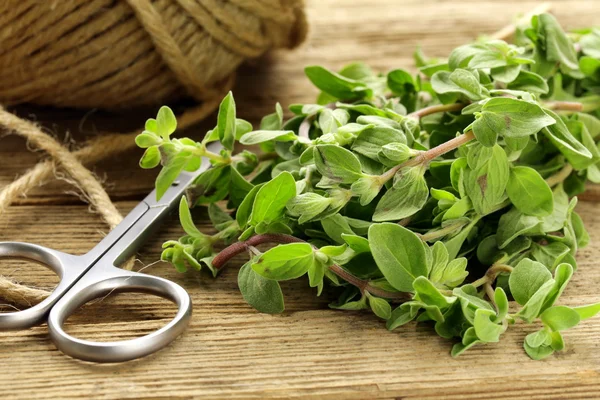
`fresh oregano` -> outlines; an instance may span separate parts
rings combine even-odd
[[[264,117],[258,130],[236,116],[235,100],[230,92],[219,107],[218,124],[199,142],[169,137],[177,127],[172,110],[164,106],[136,140],[146,151],[140,163],[143,168],[163,167],[155,183],[159,198],[182,170],[197,171],[204,157],[213,167],[199,176],[181,202],[180,217],[186,236],[165,243],[162,259],[169,261],[180,271],[205,265],[215,274],[235,255],[248,252],[250,260],[241,268],[238,281],[244,300],[261,312],[276,313],[285,310],[279,281],[307,276],[310,287],[340,293],[332,308],[347,310],[371,309],[391,330],[411,321],[432,323],[440,337],[455,339],[454,356],[479,343],[497,342],[509,326],[517,321],[541,323],[541,329],[528,335],[523,345],[528,355],[538,360],[565,348],[561,332],[600,312],[600,303],[574,308],[555,304],[577,267],[575,253],[590,240],[574,207],[586,180],[600,183],[600,31],[590,28],[566,34],[551,14],[534,16],[529,27],[517,31],[515,43],[484,39],[456,48],[445,61],[428,62],[421,52],[414,54],[420,71],[415,75],[399,68],[383,75],[358,62],[334,72],[318,66],[306,67],[306,75],[321,92],[316,104],[291,105],[292,118],[284,122],[282,107],[277,103],[274,113]],[[195,228],[188,206],[205,206],[217,233],[209,236]],[[224,148],[219,154],[207,151],[207,143],[219,140]],[[278,245],[263,252],[255,247],[267,243]],[[237,151],[235,144],[260,146]],[[518,304],[511,313],[508,294]]]

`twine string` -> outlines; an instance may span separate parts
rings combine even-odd
[[[52,158],[41,162],[19,178],[8,185],[0,192],[0,215],[17,199],[52,178],[58,168],[65,171],[77,185],[96,212],[100,214],[111,229],[120,223],[123,217],[112,203],[105,190],[92,173],[81,162],[91,164],[126,151],[135,146],[134,138],[139,132],[124,134],[111,134],[97,137],[86,146],[72,153],[33,123],[22,119],[0,108],[0,126],[8,132],[26,138],[30,144],[48,153]],[[40,302],[48,296],[50,292],[20,284],[4,276],[0,276],[0,298],[20,307],[29,307]],[[217,108],[221,97],[219,96],[187,111],[178,117],[178,128],[184,129],[204,119]],[[128,269],[133,268],[133,259],[129,259],[121,268]],[[229,80],[225,89],[229,90],[234,80]]]

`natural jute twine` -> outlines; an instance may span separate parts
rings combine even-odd
[[[24,102],[65,107],[92,108],[113,108],[165,104],[188,95],[202,102],[222,92],[222,84],[244,60],[259,56],[271,48],[294,47],[304,40],[307,27],[301,0],[1,0],[0,5],[0,104],[11,105]]]
[[[178,117],[178,127],[184,129],[203,119],[217,108],[220,100],[232,86],[234,70],[246,59],[256,57],[275,47],[294,47],[304,40],[307,28],[302,0],[56,0],[47,1],[7,0],[0,3],[0,102],[9,105],[26,102],[58,106],[115,108],[164,103],[185,96],[196,98],[201,104]],[[0,107],[0,130],[26,138],[29,144],[46,152],[51,158],[42,162],[0,191],[0,215],[18,198],[52,178],[59,169],[67,173],[73,183],[112,229],[121,221],[122,217],[97,179],[82,163],[91,164],[132,148],[138,132],[99,136],[72,153],[33,123],[19,118]],[[17,306],[28,307],[45,299],[50,292],[24,286],[0,276],[0,297]],[[123,268],[132,268],[131,259]]]
[[[100,136],[84,147],[71,153],[52,137],[42,132],[40,128],[31,122],[21,119],[1,108],[0,109],[0,129],[26,138],[30,144],[48,153],[53,158],[41,162],[22,176],[4,188],[0,193],[0,215],[19,197],[25,195],[32,189],[40,186],[55,175],[55,170],[62,169],[67,173],[89,202],[95,211],[100,214],[111,229],[120,223],[123,217],[112,203],[104,189],[95,177],[82,163],[92,164],[110,156],[114,156],[135,146],[134,138],[140,132],[134,132],[127,134],[115,134]],[[0,298],[20,307],[29,307],[45,299],[50,293],[44,290],[29,287],[15,282],[0,275]],[[192,109],[178,117],[178,127],[184,129],[203,119],[219,105],[219,98],[205,102],[200,106]],[[129,269],[133,268],[133,260],[129,260],[122,268]]]

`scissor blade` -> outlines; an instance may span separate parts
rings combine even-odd
[[[177,207],[181,198],[190,184],[192,184],[199,175],[208,170],[211,166],[210,162],[204,158],[199,169],[193,172],[182,172],[171,186],[159,200],[156,199],[156,190],[152,191],[136,209],[145,207],[145,211],[136,218],[129,219],[129,214],[126,218],[129,226],[123,233],[110,247],[101,257],[107,262],[118,265],[123,262],[139,248],[144,242],[150,233],[152,233],[170,212]],[[219,152],[222,147],[217,141],[208,145],[207,149],[212,152]]]
[[[204,158],[199,169],[193,172],[182,172],[171,186],[161,198],[157,200],[156,195],[156,190],[154,190],[127,215],[120,224],[116,227],[95,247],[87,255],[92,261],[90,267],[116,245],[129,232],[129,238],[125,240],[128,244],[117,246],[116,253],[123,253],[125,249],[130,248],[135,244],[135,249],[140,243],[140,239],[145,236],[143,233],[149,230],[155,225],[161,221],[163,217],[175,208],[188,186],[200,175],[211,167],[210,161]],[[212,152],[218,152],[223,148],[219,142],[213,142],[208,145],[207,149]],[[137,225],[135,232],[131,233],[130,230]],[[140,227],[140,225],[149,225],[145,226]]]

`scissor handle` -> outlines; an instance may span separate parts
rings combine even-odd
[[[75,256],[37,245],[29,243],[15,242],[0,242],[0,259],[6,258],[19,259],[23,259],[36,262],[45,266],[56,272],[60,279],[60,282],[49,296],[41,302],[36,305],[24,310],[10,313],[0,313],[0,330],[15,330],[26,329],[44,322],[50,309],[63,293],[69,289],[80,275],[85,265],[84,256]]]
[[[66,354],[79,359],[97,362],[117,362],[126,361],[145,356],[155,352],[167,345],[182,333],[190,319],[192,311],[192,303],[189,295],[182,287],[177,284],[162,278],[123,270],[112,266],[103,267],[102,278],[94,279],[95,274],[85,276],[51,309],[48,319],[48,324],[50,336],[58,348]],[[108,294],[113,292],[140,292],[158,295],[174,302],[179,308],[173,320],[161,328],[142,337],[130,340],[110,342],[97,342],[75,338],[64,331],[63,326],[67,318],[88,301]]]

